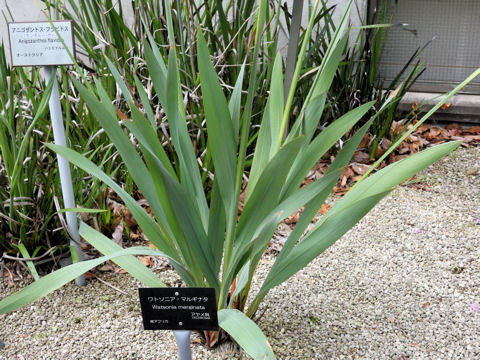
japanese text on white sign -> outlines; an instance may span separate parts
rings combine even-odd
[[[59,65],[69,65],[73,64],[66,48],[74,55],[73,25],[71,21],[56,21],[51,24],[48,22],[35,22],[9,23],[8,25],[12,64],[14,66],[36,66]],[[64,43],[63,45],[61,39]]]

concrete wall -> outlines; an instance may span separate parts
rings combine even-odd
[[[12,18],[16,21],[36,21],[45,19],[36,0],[0,0],[0,33],[1,41],[8,45],[8,38],[7,25],[4,20],[5,16],[10,22]]]

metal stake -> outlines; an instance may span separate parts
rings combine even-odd
[[[190,337],[191,331],[187,330],[177,330],[172,332],[174,332],[174,333],[177,344],[178,350],[178,359],[181,360],[192,360],[191,352],[190,347]]]
[[[43,68],[46,82],[48,83],[53,76],[54,81],[49,101],[49,105],[51,116],[55,144],[63,146],[67,146],[60,101],[56,76],[56,66],[46,66]],[[64,204],[64,208],[76,208],[69,162],[61,156],[57,154],[57,158]],[[83,261],[83,253],[80,244],[80,239],[77,220],[76,213],[72,212],[66,212],[66,218],[69,232],[72,238],[69,245],[75,247],[78,257],[78,261]],[[84,273],[76,279],[77,286],[84,286],[86,282]]]

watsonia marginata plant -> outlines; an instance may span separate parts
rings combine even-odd
[[[302,181],[315,163],[370,110],[374,102],[362,105],[342,116],[317,135],[316,131],[325,103],[327,93],[345,47],[347,22],[351,5],[350,0],[303,105],[293,122],[289,133],[285,136],[286,123],[291,116],[293,94],[301,71],[306,45],[301,46],[297,67],[287,99],[284,104],[282,63],[280,56],[276,56],[271,79],[271,87],[254,153],[242,214],[238,218],[238,211],[253,98],[255,91],[255,72],[251,71],[246,99],[242,95],[243,79],[241,70],[228,102],[211,62],[206,41],[199,31],[197,57],[208,138],[208,151],[214,163],[213,184],[207,195],[202,185],[200,171],[186,124],[186,113],[183,102],[176,49],[172,41],[167,64],[163,60],[154,41],[144,44],[148,69],[168,121],[170,136],[178,161],[172,164],[157,135],[148,102],[137,106],[133,101],[120,74],[110,61],[109,66],[131,109],[131,118],[123,121],[127,134],[119,124],[116,110],[99,81],[95,80],[95,94],[75,80],[75,85],[119,152],[134,181],[152,209],[154,219],[125,191],[97,166],[84,156],[70,149],[54,145],[47,145],[75,165],[98,178],[114,190],[129,208],[145,235],[159,250],[142,247],[123,249],[83,222],[80,227],[81,236],[106,256],[75,264],[51,273],[0,302],[0,313],[13,311],[51,292],[88,270],[111,259],[148,287],[166,286],[153,272],[139,262],[133,255],[159,255],[167,257],[188,287],[213,287],[217,293],[219,325],[254,359],[276,359],[261,329],[250,319],[270,290],[288,279],[340,238],[397,185],[459,146],[459,142],[446,143],[421,152],[363,178],[306,233],[306,229],[328,196],[374,119],[370,120],[356,132],[344,146],[322,178],[304,187],[300,187]],[[280,222],[304,206],[302,214],[257,293],[250,295],[250,287],[258,262]],[[260,47],[259,35],[264,25],[266,0],[261,0],[258,8],[256,36],[250,66],[254,66]],[[444,98],[443,103],[480,72],[479,70]],[[418,126],[439,107],[441,102],[419,122]],[[130,139],[131,134],[136,139],[141,155]],[[310,32],[314,23],[311,19],[306,31]],[[370,168],[375,169],[388,153]],[[173,36],[173,30],[169,25],[169,34]]]

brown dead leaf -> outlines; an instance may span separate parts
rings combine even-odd
[[[426,191],[430,191],[430,189],[427,185],[419,183],[415,183],[410,185],[413,189],[418,190]]]
[[[198,337],[196,338],[192,340],[191,339],[191,343],[194,343],[202,345],[203,344],[201,338]]]
[[[91,272],[87,272],[86,274],[85,272],[85,278],[88,279],[92,279],[97,277],[96,275]]]
[[[356,151],[354,156],[353,161],[358,163],[367,164],[369,161],[370,155],[367,153],[363,151]]]
[[[284,220],[284,223],[288,225],[293,225],[297,223],[302,212],[298,211],[288,217]]]
[[[426,302],[422,305],[422,309],[423,309],[427,308],[430,304],[428,301]]]
[[[363,177],[360,175],[356,176],[355,176],[351,178],[351,182],[354,183],[355,183],[361,179]]]
[[[410,148],[409,148],[408,144],[404,143],[402,143],[399,148],[398,147],[397,153],[401,155],[406,154],[410,152]]]
[[[119,117],[122,121],[126,119],[127,119],[129,118],[118,109],[116,109],[116,112]]]
[[[411,155],[412,154],[419,152],[422,147],[422,142],[418,141],[408,144],[409,150]]]
[[[319,212],[321,215],[325,215],[331,208],[331,206],[326,203],[325,203],[320,207]]]
[[[441,133],[439,129],[440,128],[434,127],[436,128],[432,127],[425,134],[425,138],[428,140],[432,140],[438,137]]]
[[[103,265],[98,268],[98,270],[104,272],[113,271],[114,269],[113,265],[111,263],[107,263]]]
[[[142,234],[141,232],[135,233],[137,232],[131,232],[130,235],[129,235],[132,240],[136,240],[142,238]]]
[[[351,166],[352,170],[358,175],[363,175],[369,170],[370,166],[365,164],[352,163]]]
[[[449,130],[448,131],[449,135],[452,136],[461,136],[463,132],[461,129],[451,129]]]
[[[139,261],[144,265],[148,267],[152,266],[152,260],[151,256],[138,256]]]
[[[387,150],[382,149],[379,145],[376,149],[375,154],[375,158],[377,159],[381,157],[386,151]]]
[[[354,171],[352,170],[351,166],[349,166],[345,168],[342,174],[342,176],[344,176],[348,178],[350,178],[355,175]]]
[[[391,138],[394,134],[397,134],[401,132],[404,126],[399,123],[401,122],[393,121],[390,130],[390,134]]]
[[[122,242],[123,236],[124,226],[122,221],[120,221],[112,234],[112,241],[116,243],[118,245],[122,246],[123,242],[123,240]]]
[[[213,347],[218,343],[219,339],[219,331],[215,331],[207,330],[209,331],[204,331],[206,340],[206,343],[208,347]]]
[[[465,135],[464,138],[466,140],[469,142],[480,141],[480,135]]]
[[[459,123],[453,122],[448,124],[445,127],[446,130],[456,129],[460,129],[461,131],[462,127]]]
[[[441,105],[441,109],[445,110],[446,109],[450,108],[454,105],[451,103],[445,103]]]
[[[123,217],[125,224],[128,228],[132,228],[137,225],[137,223],[130,210],[126,206],[125,208],[123,216]]]
[[[246,195],[246,191],[242,191],[240,194],[239,198],[238,207],[238,218],[242,213],[244,208],[244,204]]]
[[[367,132],[367,134],[365,134],[361,142],[358,147],[359,149],[366,148],[370,141],[370,136]]]
[[[148,247],[155,249],[158,249],[158,247],[154,245],[151,241],[148,241]]]
[[[399,86],[390,94],[390,98],[395,98],[403,85],[403,84]]]
[[[472,127],[464,129],[463,128],[463,133],[465,134],[480,135],[480,126],[472,126]]]

